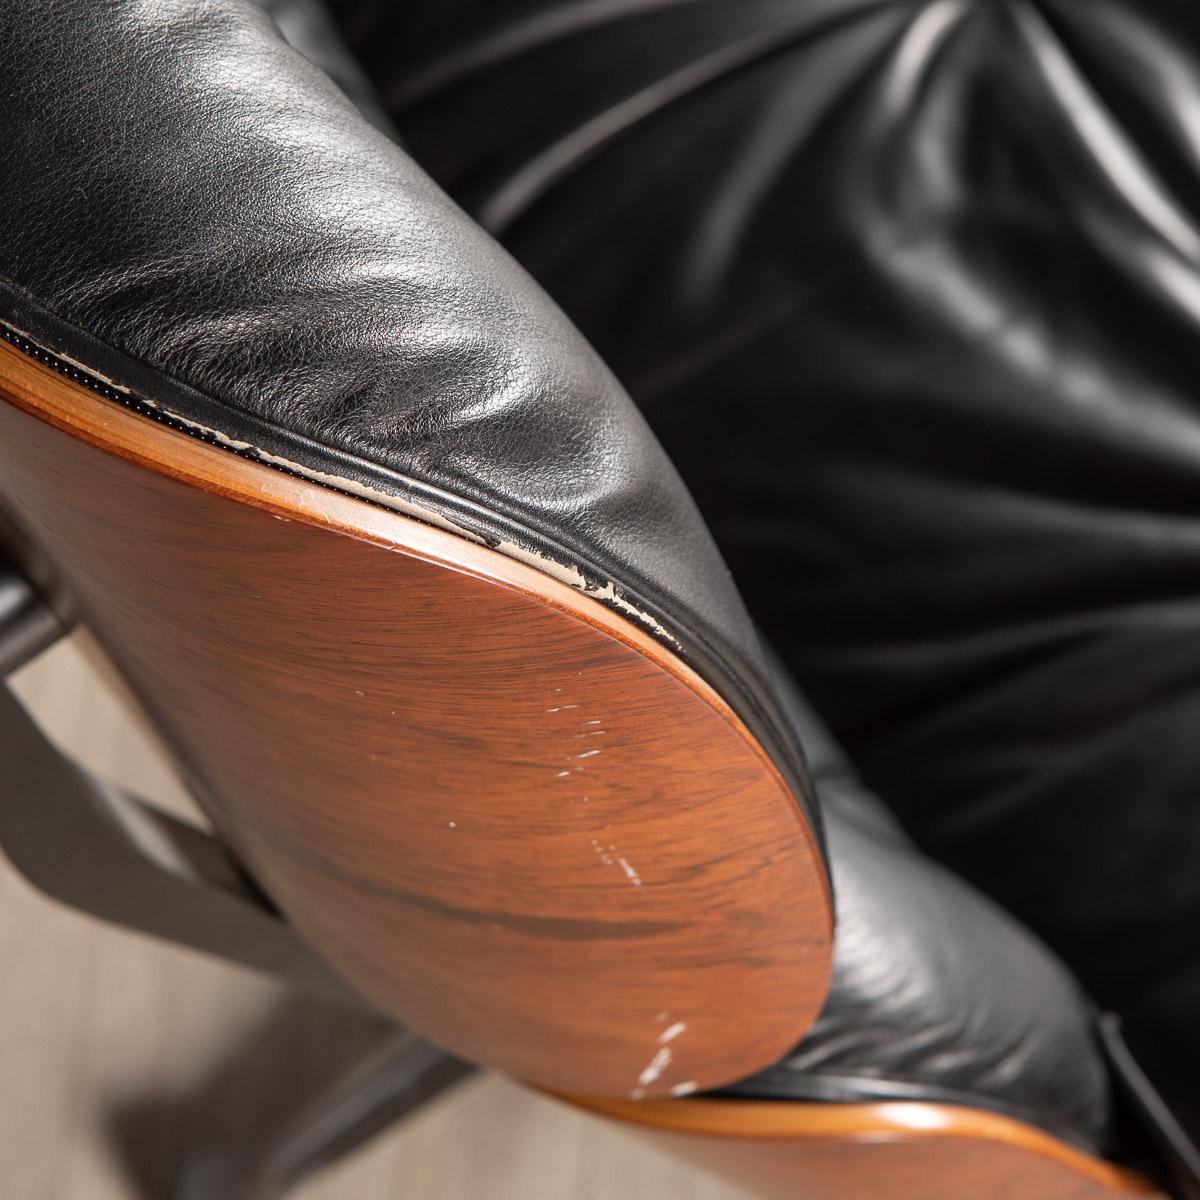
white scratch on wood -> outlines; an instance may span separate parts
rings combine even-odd
[[[624,857],[618,857],[617,861],[621,866],[629,880],[636,886],[642,886],[642,881],[636,872]]]
[[[663,1047],[658,1050],[651,1061],[639,1076],[638,1083],[643,1088],[649,1086],[658,1080],[671,1061],[672,1057],[672,1052],[669,1047]]]

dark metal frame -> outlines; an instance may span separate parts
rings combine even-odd
[[[25,879],[52,898],[89,915],[283,978],[302,989],[360,1008],[368,1007],[305,942],[217,838],[94,777],[68,760],[51,744],[4,680],[67,632],[21,570],[0,552],[0,847]],[[225,1179],[204,1197],[193,1188],[188,1200],[265,1200],[280,1196],[306,1176],[333,1162],[470,1075],[473,1068],[424,1041],[397,1031],[397,1040],[365,1064],[357,1064],[331,1091],[295,1115],[235,1184]]]

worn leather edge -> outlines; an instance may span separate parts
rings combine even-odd
[[[827,887],[832,891],[824,833],[802,746],[765,686],[733,668],[724,655],[701,636],[643,598],[623,580],[612,578],[544,533],[471,501],[341,450],[319,443],[238,409],[128,355],[59,317],[0,275],[0,335],[27,353],[39,351],[47,366],[65,372],[107,398],[240,455],[468,538],[532,567],[598,601],[636,623],[699,673],[725,700],[755,736],[782,775],[811,830],[825,869]]]

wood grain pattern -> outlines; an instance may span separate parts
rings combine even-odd
[[[0,1195],[9,1200],[177,1200],[185,1174],[214,1149],[252,1154],[327,1089],[332,1079],[374,1051],[379,1030],[355,1013],[305,997],[263,976],[84,918],[44,899],[25,884],[0,858],[0,997],[0,1094],[9,1097],[0,1120]],[[621,1127],[569,1108],[489,1072],[307,1184],[293,1200],[710,1200],[747,1200],[746,1194],[627,1135]],[[145,725],[110,693],[110,676],[79,632],[20,673],[14,685],[49,733],[90,769],[190,820],[197,819],[164,754],[145,735]]]
[[[470,542],[204,444],[97,396],[0,343],[0,495],[52,558],[92,627],[171,746],[215,822],[280,906],[347,977],[390,1012],[452,1050],[554,1088],[613,1095],[715,1086],[769,1064],[796,1042],[816,1014],[828,983],[831,917],[826,883],[811,837],[778,774],[733,713],[689,668],[618,615],[537,571]]]
[[[634,1102],[560,1097],[578,1108],[627,1124],[663,1149],[745,1187],[767,1200],[1054,1200],[1128,1200],[1132,1197],[1165,1197],[1143,1178],[1085,1153],[1027,1124],[983,1110],[912,1102],[852,1105],[709,1099]]]

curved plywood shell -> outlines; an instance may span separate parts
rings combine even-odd
[[[1146,1179],[1092,1156],[1025,1123],[980,1109],[924,1103],[825,1104],[709,1099],[634,1102],[559,1097],[576,1106],[626,1124],[664,1149],[744,1186],[766,1200],[978,1200],[1162,1200],[1166,1197]]]
[[[277,904],[344,975],[383,1008],[453,1051],[552,1087],[612,1095],[666,1095],[725,1083],[774,1062],[805,1032],[828,985],[831,921],[827,883],[813,839],[779,774],[729,707],[683,663],[622,616],[529,566],[458,536],[218,448],[130,410],[0,342],[0,502],[45,550],[90,624],[170,744],[215,822]]]

